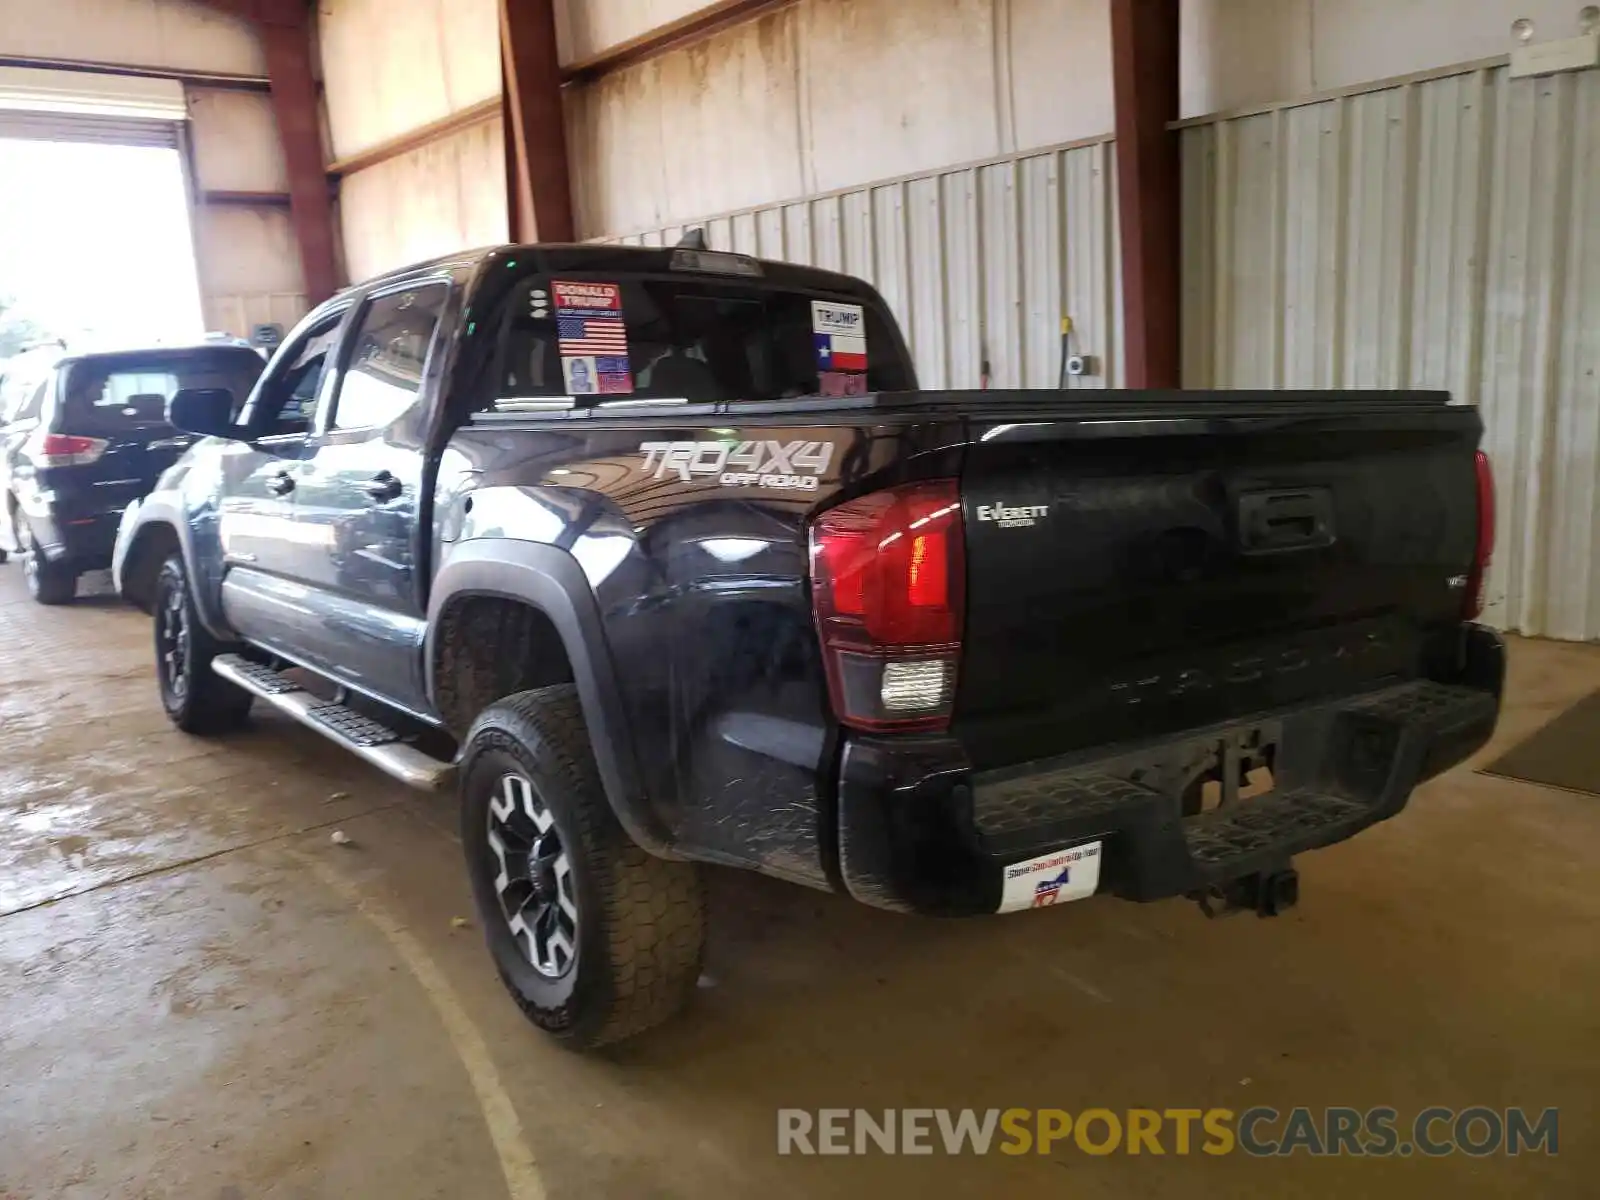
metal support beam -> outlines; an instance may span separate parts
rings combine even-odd
[[[330,176],[342,177],[390,160],[451,135],[502,116],[504,111],[503,97],[497,96],[473,104],[434,121],[330,163],[326,168]]]
[[[200,198],[202,203],[213,206],[229,206],[260,209],[269,208],[288,208],[291,203],[291,197],[286,193],[251,191],[210,189],[202,192]]]
[[[138,78],[172,79],[191,87],[206,89],[266,93],[270,90],[266,77],[218,72],[209,72],[159,66],[104,62],[100,61],[0,54],[0,66],[65,71]]]
[[[1134,388],[1171,388],[1180,383],[1180,314],[1181,204],[1178,134],[1168,126],[1179,117],[1179,0],[1111,0],[1113,79],[1127,386]]]
[[[299,21],[292,24],[264,23],[259,26],[271,87],[271,97],[288,175],[291,220],[297,240],[308,301],[314,306],[335,293],[339,285],[332,205],[324,165],[317,90],[311,59],[311,33],[308,10],[301,8]]]
[[[311,11],[306,0],[205,0],[211,7],[251,20],[257,28],[266,62],[272,103],[288,175],[290,219],[295,232],[308,301],[314,306],[338,291],[339,277],[332,208],[322,143],[317,80],[313,69]]]
[[[566,141],[553,0],[500,0],[501,40],[507,150],[507,192],[510,241],[566,242],[576,238]]]

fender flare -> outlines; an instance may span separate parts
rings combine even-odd
[[[671,837],[651,805],[645,791],[599,607],[590,584],[576,560],[565,551],[549,544],[496,537],[462,541],[446,552],[429,596],[424,655],[425,683],[429,704],[438,712],[435,670],[437,633],[443,613],[453,600],[466,596],[492,596],[517,601],[537,609],[551,621],[564,646],[572,671],[600,778],[613,811],[629,836],[653,855],[676,858]]]
[[[134,529],[126,541],[119,537],[112,563],[113,583],[119,595],[123,593],[123,575],[126,564],[125,554],[139,543],[147,526],[166,525],[172,529],[190,581],[197,614],[209,634],[222,641],[233,641],[237,636],[222,617],[220,597],[212,585],[212,572],[201,573],[195,545],[195,534],[187,508],[177,492],[151,492],[140,502],[134,520]]]

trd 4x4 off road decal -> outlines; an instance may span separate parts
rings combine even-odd
[[[786,443],[764,441],[644,442],[639,448],[644,457],[643,469],[659,479],[675,476],[686,482],[696,477],[716,476],[721,486],[744,486],[813,491],[818,489],[818,477],[826,473],[835,450],[831,442],[797,440]]]

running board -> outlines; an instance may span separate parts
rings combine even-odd
[[[455,765],[429,756],[401,739],[401,735],[380,722],[346,706],[320,699],[277,671],[234,654],[217,656],[211,663],[213,672],[407,785],[425,791],[445,790],[454,783]]]

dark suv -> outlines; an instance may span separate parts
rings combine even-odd
[[[167,401],[181,388],[224,387],[241,396],[248,394],[264,364],[258,353],[244,346],[210,345],[83,355],[63,358],[20,403],[0,432],[0,551],[23,556],[30,594],[42,604],[62,604],[73,599],[79,574],[109,567],[122,509],[150,491],[158,477],[195,440],[167,423]]]

